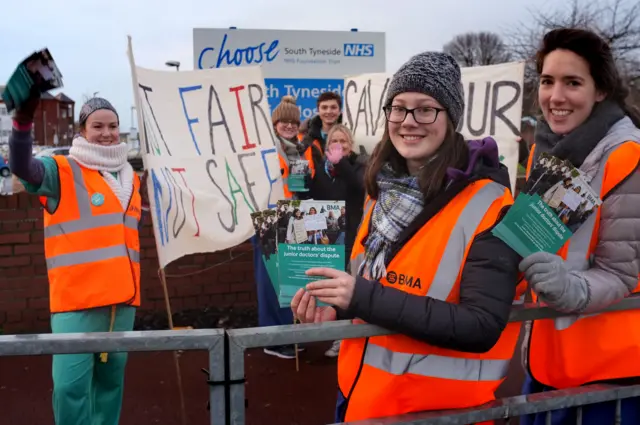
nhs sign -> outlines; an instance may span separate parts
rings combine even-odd
[[[249,66],[260,66],[264,75],[266,92],[271,109],[276,107],[284,95],[295,96],[302,118],[308,118],[317,112],[317,97],[323,92],[332,91],[342,95],[344,91],[344,78],[348,76],[386,72],[385,32],[362,32],[355,29],[348,31],[282,30],[261,29],[193,28],[193,49],[194,69],[202,69]]]
[[[344,45],[344,56],[353,56],[370,57],[374,56],[374,44],[364,44],[348,43]]]

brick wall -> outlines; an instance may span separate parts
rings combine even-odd
[[[49,321],[48,282],[44,257],[42,210],[35,196],[20,193],[9,197],[0,196],[0,333],[9,334],[29,332],[50,332]],[[255,305],[255,297],[251,244],[245,243],[229,250],[216,253],[198,254],[184,257],[168,266],[165,271],[173,312],[195,308]],[[150,220],[148,218],[141,232],[142,303],[139,314],[151,311],[165,311],[164,297],[158,274],[157,252]],[[208,267],[225,262],[215,267]]]

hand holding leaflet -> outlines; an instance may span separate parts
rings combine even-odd
[[[540,157],[531,173],[527,184],[501,222],[493,229],[492,233],[509,245],[524,258],[536,252],[556,253],[582,224],[601,204],[599,197],[588,184],[586,175],[574,167],[570,163],[544,153]]]

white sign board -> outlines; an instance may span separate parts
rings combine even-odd
[[[385,33],[379,32],[340,31],[212,29],[197,28],[193,30],[194,56],[194,69],[200,69],[251,66],[260,65],[263,69],[269,102],[273,110],[278,104],[282,96],[287,95],[295,96],[303,119],[311,116],[316,113],[316,99],[322,92],[333,91],[342,95],[344,76],[376,72],[385,72]]]
[[[465,108],[458,130],[467,139],[481,139],[488,136],[493,137],[498,144],[501,160],[509,169],[512,189],[515,189],[518,161],[518,145],[517,141],[520,131],[520,123],[522,111],[524,68],[523,61],[496,65],[462,68],[462,77],[465,94]],[[382,109],[392,74],[384,73],[373,73],[355,76],[345,79],[343,122],[353,131],[357,150],[363,150],[370,154],[383,135],[386,120]]]
[[[164,267],[172,261],[189,254],[222,250],[238,245],[254,235],[250,213],[276,206],[277,200],[284,199],[283,187],[275,145],[275,138],[260,67],[177,72],[152,70],[136,67],[130,50],[130,57],[139,122],[143,124],[140,134],[141,147],[145,168],[149,174],[147,185],[160,266]]]

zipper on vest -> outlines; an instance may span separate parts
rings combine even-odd
[[[346,420],[347,412],[349,405],[350,400],[353,394],[359,379],[361,373],[363,368],[365,356],[369,341],[369,337],[366,337],[362,354],[359,367],[355,378],[351,388],[347,396],[346,397],[344,411],[344,416],[342,419],[342,421]]]

